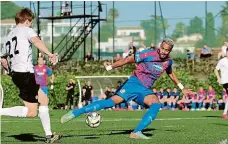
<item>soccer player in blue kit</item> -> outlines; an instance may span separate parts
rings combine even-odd
[[[139,139],[150,139],[146,136],[141,131],[146,128],[156,117],[158,113],[161,106],[159,100],[152,90],[152,86],[156,80],[160,77],[162,73],[166,71],[166,72],[171,79],[182,91],[185,95],[193,93],[191,90],[187,89],[181,84],[172,70],[172,66],[173,60],[169,57],[169,53],[171,52],[174,45],[173,40],[167,38],[162,41],[160,48],[153,50],[144,50],[140,52],[137,52],[133,55],[129,56],[122,60],[120,60],[112,64],[105,62],[104,64],[107,71],[111,70],[115,68],[120,67],[126,64],[136,63],[136,68],[131,77],[124,83],[120,87],[110,99],[98,101],[79,109],[77,109],[70,111],[61,118],[61,123],[67,122],[85,113],[96,111],[103,109],[110,108],[124,101],[128,101],[133,100],[140,105],[148,107],[148,111],[147,111],[138,125],[134,130],[129,136],[130,138]]]

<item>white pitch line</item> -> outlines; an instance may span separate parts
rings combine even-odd
[[[154,120],[159,121],[169,121],[184,120],[204,120],[217,119],[215,118],[210,118],[203,117],[199,118],[159,118]],[[119,119],[102,119],[103,122],[110,122],[125,121],[139,121],[142,119],[136,118],[128,118],[130,119],[125,118],[121,118]],[[25,119],[17,120],[13,120],[13,118],[11,119],[3,119],[0,121],[4,123],[11,122],[26,122],[41,121],[38,119]],[[84,122],[85,120],[86,119],[81,119],[81,118],[79,119],[75,119],[74,121]],[[51,122],[60,122],[60,120],[58,119],[51,119]]]

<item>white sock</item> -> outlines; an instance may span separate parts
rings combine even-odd
[[[26,117],[28,112],[28,108],[24,106],[14,106],[16,107],[4,108],[0,109],[0,115],[8,116],[19,117]]]
[[[52,135],[51,129],[50,118],[48,106],[39,106],[39,116],[41,120],[43,127],[43,128],[45,132],[46,136],[51,135]]]
[[[228,102],[225,103],[225,108],[223,114],[227,114],[228,108]]]

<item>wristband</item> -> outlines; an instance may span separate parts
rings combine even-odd
[[[178,83],[177,85],[182,91],[184,88],[184,86],[180,83]]]
[[[113,69],[111,65],[110,65],[106,67],[105,67],[107,71],[109,71]]]

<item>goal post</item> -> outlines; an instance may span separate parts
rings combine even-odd
[[[107,87],[112,88],[117,88],[118,81],[121,81],[122,83],[127,80],[130,76],[125,76],[125,75],[123,76],[77,76],[75,77],[77,82],[77,84],[79,91],[78,107],[81,108],[82,106],[82,89],[84,84],[89,80],[91,81],[91,85],[93,86],[94,95],[92,96],[98,96],[103,93],[105,88]]]

